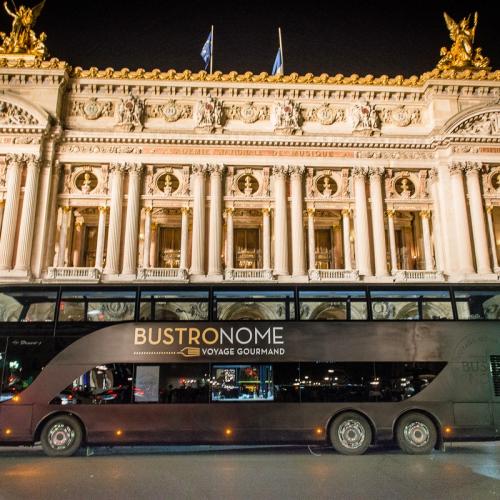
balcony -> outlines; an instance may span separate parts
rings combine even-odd
[[[444,274],[440,271],[413,270],[398,270],[393,273],[394,278],[396,282],[429,282],[427,281],[440,282],[445,281]]]
[[[174,268],[138,268],[137,279],[139,280],[162,281],[187,281],[188,277],[188,273],[186,269]]]
[[[48,267],[47,280],[62,281],[73,281],[94,282],[98,282],[101,277],[101,269],[94,267]]]
[[[268,281],[273,280],[273,275],[272,270],[268,269],[225,269],[224,279],[230,281],[249,281],[253,282],[258,281]]]
[[[333,269],[314,269],[309,271],[309,280],[317,282],[317,281],[334,282],[345,282],[360,281],[359,271],[355,270]]]

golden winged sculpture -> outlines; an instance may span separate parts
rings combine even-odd
[[[478,13],[475,11],[473,26],[470,25],[470,15],[457,23],[445,12],[444,17],[450,36],[453,43],[450,49],[442,47],[440,52],[441,58],[437,65],[437,69],[444,70],[484,69],[489,70],[489,58],[482,55],[482,49],[479,47],[474,49],[474,42],[478,19]]]
[[[48,55],[45,43],[47,36],[43,31],[37,38],[33,28],[45,4],[45,0],[43,0],[32,8],[22,5],[18,8],[14,5],[14,11],[10,10],[7,1],[4,1],[4,8],[8,15],[13,18],[11,32],[8,36],[6,33],[0,32],[0,38],[1,42],[0,50],[0,54],[21,56],[29,56],[37,58],[44,58]]]

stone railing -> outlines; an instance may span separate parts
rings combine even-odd
[[[174,268],[138,268],[137,280],[142,280],[169,281],[186,281],[188,278],[188,273],[186,269]]]
[[[359,281],[360,279],[358,270],[329,269],[316,269],[308,271],[309,279],[311,281]]]
[[[48,267],[47,279],[55,280],[82,281],[99,281],[101,274],[101,270],[97,268],[93,267]]]
[[[273,275],[272,270],[268,269],[226,269],[224,275],[224,280],[239,281],[268,281],[273,280]]]
[[[435,281],[444,281],[445,279],[443,273],[440,271],[413,270],[412,270],[399,270],[394,273],[394,277],[396,282],[412,282]]]

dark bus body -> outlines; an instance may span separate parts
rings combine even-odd
[[[52,441],[52,454],[71,454],[76,450],[63,446],[66,438],[89,444],[178,443],[327,443],[344,453],[362,453],[371,443],[396,440],[406,452],[427,452],[447,440],[500,438],[500,324],[494,320],[457,320],[457,304],[450,298],[453,319],[423,321],[421,301],[419,319],[402,321],[373,320],[375,299],[368,299],[367,320],[301,321],[297,289],[285,305],[287,320],[220,322],[210,289],[208,321],[139,321],[137,301],[134,321],[78,324],[79,335],[68,337],[69,323],[40,324],[26,336],[26,328],[16,335],[12,322],[8,341],[21,349],[23,341],[36,357],[37,342],[47,338],[52,326],[53,357],[31,384],[0,405],[0,444],[31,444],[40,441]],[[88,378],[107,377],[114,370],[114,386],[89,398],[73,381],[89,385]],[[58,289],[57,307],[60,315],[62,289]],[[9,323],[1,324],[5,334]]]

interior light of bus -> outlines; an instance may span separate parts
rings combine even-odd
[[[328,372],[329,373],[334,373],[334,370],[333,369],[329,369]]]
[[[227,437],[228,435],[228,437],[232,435],[233,434],[233,430],[230,428],[226,428],[224,432]]]
[[[4,433],[7,437],[8,436],[12,434],[12,429],[8,428],[6,429],[5,429]]]
[[[115,431],[115,435],[118,437],[122,436],[123,435],[123,431],[122,429],[118,429]]]

